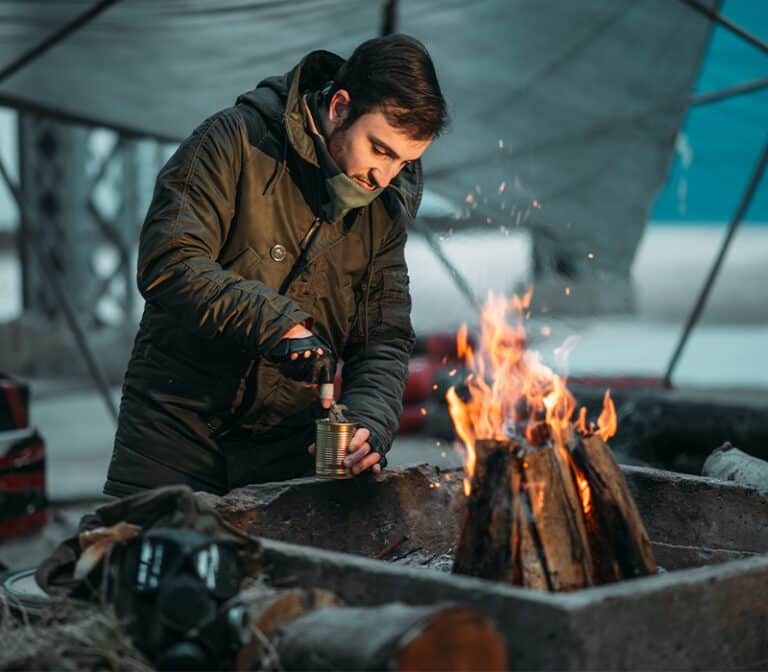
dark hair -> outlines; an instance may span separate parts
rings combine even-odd
[[[350,95],[350,112],[344,123],[344,127],[348,127],[359,117],[380,107],[392,125],[405,131],[416,140],[436,138],[447,125],[448,117],[445,100],[440,89],[433,63],[424,45],[414,38],[401,34],[394,34],[369,40],[359,45],[338,72],[330,91],[330,97],[339,89],[346,89]]]

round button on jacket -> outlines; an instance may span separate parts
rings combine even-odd
[[[270,255],[273,260],[277,262],[281,262],[286,258],[287,254],[286,248],[280,244],[275,244],[270,250]]]

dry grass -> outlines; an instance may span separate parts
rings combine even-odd
[[[130,639],[119,624],[111,608],[73,601],[61,601],[53,603],[43,614],[36,613],[33,620],[30,615],[16,605],[11,605],[0,596],[0,658],[0,670],[61,670],[65,672],[73,671],[148,672],[153,669],[145,658],[133,645]]]

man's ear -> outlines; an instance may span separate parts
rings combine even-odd
[[[333,128],[337,128],[343,124],[349,113],[350,99],[350,95],[348,91],[344,89],[338,89],[333,95],[328,105],[329,120]]]

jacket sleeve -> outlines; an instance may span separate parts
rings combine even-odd
[[[144,298],[173,314],[184,329],[201,337],[233,345],[255,354],[269,350],[289,328],[309,317],[292,301],[261,282],[246,279],[223,268],[217,260],[232,225],[236,226],[237,189],[243,164],[246,159],[239,112],[232,108],[215,115],[201,125],[179,148],[160,172],[150,207],[140,235],[137,285]]]
[[[341,402],[348,407],[347,417],[372,431],[370,444],[374,450],[383,454],[389,450],[402,412],[402,397],[408,374],[408,363],[415,339],[410,317],[411,303],[408,272],[404,254],[406,231],[402,219],[393,237],[383,245],[375,257],[368,304],[368,328],[367,349],[363,334],[349,342],[343,354],[344,364],[342,376],[343,381]]]

